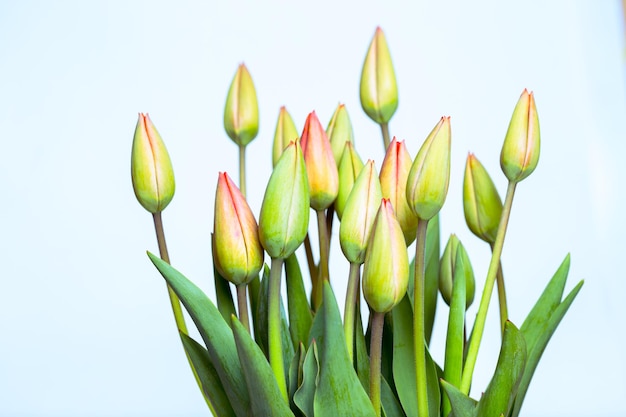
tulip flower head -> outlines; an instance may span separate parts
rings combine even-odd
[[[473,270],[467,253],[464,247],[456,235],[452,234],[449,239],[440,262],[439,289],[442,296],[447,305],[450,305],[453,291],[453,285],[455,277],[465,277],[466,309],[470,307],[474,299],[475,293],[475,280]],[[460,265],[456,260],[462,259]]]
[[[354,145],[354,137],[352,125],[346,108],[344,104],[339,104],[332,117],[326,130],[337,166],[339,166],[346,142],[352,142]]]
[[[299,139],[299,135],[294,122],[291,116],[284,106],[280,108],[280,109],[274,137],[272,160],[273,166],[275,166],[283,151],[289,144],[291,142]]]
[[[259,127],[259,123],[258,106],[256,92],[251,76],[246,66],[242,62],[239,66],[229,89],[225,106],[224,115],[224,127],[230,139],[240,146],[245,146],[253,140],[257,135]]]
[[[339,185],[337,197],[335,201],[335,211],[339,219],[342,219],[344,209],[349,196],[355,182],[364,165],[362,161],[351,142],[346,142],[338,170],[339,180]]]

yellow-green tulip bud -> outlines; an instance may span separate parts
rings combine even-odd
[[[307,117],[300,141],[301,145],[307,172],[310,196],[310,206],[315,210],[323,210],[329,207],[335,200],[337,196],[339,183],[337,167],[327,135],[315,113],[311,112]]]
[[[463,187],[463,203],[466,222],[471,231],[479,238],[489,243],[494,243],[496,238],[502,211],[502,202],[495,185],[484,167],[471,152],[467,157]]]
[[[263,250],[259,240],[257,223],[252,212],[240,190],[226,173],[219,173],[215,200],[214,219],[214,251],[215,265],[222,276],[235,285],[247,283],[257,276],[263,265]]]
[[[229,89],[224,112],[224,127],[229,137],[238,145],[245,146],[253,140],[257,135],[259,127],[258,102],[254,85],[249,72],[245,65],[242,62],[239,66]]]
[[[450,117],[443,117],[427,137],[413,162],[407,182],[406,196],[410,207],[417,216],[424,220],[429,220],[439,212],[445,201],[449,184],[451,143]]]
[[[362,107],[366,114],[378,124],[388,123],[398,107],[398,93],[395,74],[388,46],[382,29],[378,27],[370,44],[362,70],[360,86],[360,98]]]
[[[339,166],[346,142],[350,142],[354,143],[354,137],[352,125],[346,108],[344,104],[339,104],[332,117],[326,130],[337,166]]]
[[[406,192],[407,181],[412,164],[412,161],[404,141],[398,142],[394,137],[387,150],[381,167],[380,176],[383,197],[390,200],[395,210],[398,221],[403,231],[407,246],[411,244],[415,239],[418,219],[411,209],[407,201]]]
[[[383,199],[380,205],[370,237],[367,249],[363,272],[362,285],[364,297],[368,304],[375,312],[382,313],[389,311],[402,300],[407,290],[409,275],[409,266],[407,250],[402,230],[395,216],[393,208],[389,200]]]
[[[284,151],[270,177],[263,200],[259,221],[259,235],[262,246],[272,258],[285,259],[295,251],[304,240],[307,232],[309,220],[309,193],[307,175],[302,152],[299,142],[295,140]]]
[[[380,182],[373,161],[369,160],[361,171],[354,184],[345,206],[339,232],[340,244],[345,257],[352,263],[363,263],[370,233],[379,207],[381,203],[382,194]]]
[[[134,192],[140,204],[151,213],[162,212],[173,198],[175,190],[175,180],[171,161],[164,142],[147,114],[140,113],[134,135],[131,156],[131,176]]]
[[[275,132],[273,146],[273,156],[272,160],[273,166],[275,166],[283,151],[289,144],[291,142],[299,139],[299,134],[292,118],[284,106],[281,106]]]
[[[540,133],[539,122],[533,94],[525,89],[517,103],[512,116],[503,145],[500,159],[501,167],[506,177],[512,182],[518,182],[529,176],[534,170],[538,163],[540,152]]]
[[[337,198],[336,198],[334,207],[338,217],[341,221],[345,206],[355,181],[362,169],[364,165],[362,161],[351,142],[346,142],[339,166],[338,172],[339,176],[339,185]]]
[[[444,250],[440,263],[439,286],[440,292],[447,305],[450,305],[453,289],[454,278],[458,276],[464,276],[466,287],[466,309],[470,307],[474,299],[475,293],[475,282],[473,270],[467,253],[464,247],[456,235],[452,234],[449,239]],[[463,270],[457,270],[457,256],[462,257],[462,266]]]

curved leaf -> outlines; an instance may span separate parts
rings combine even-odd
[[[307,341],[309,332],[312,324],[312,315],[304,285],[300,268],[295,253],[285,260],[287,299],[289,322],[289,329],[294,348],[301,342],[303,343]]]
[[[461,392],[458,388],[442,379],[441,381],[441,385],[450,401],[452,409],[452,414],[448,415],[451,417],[477,417],[476,411],[478,402]]]
[[[314,403],[315,393],[319,379],[319,362],[316,342],[314,340],[306,353],[303,366],[303,376],[302,383],[296,392],[293,398],[294,402],[306,417],[314,417]]]

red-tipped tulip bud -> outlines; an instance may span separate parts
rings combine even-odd
[[[408,203],[415,214],[423,220],[429,220],[439,212],[445,201],[449,184],[450,170],[451,136],[449,117],[442,117],[438,123],[425,140],[414,161],[408,177],[406,194]]]
[[[330,142],[336,164],[339,166],[346,142],[350,142],[354,143],[354,137],[352,125],[346,108],[344,104],[340,104],[335,111],[327,128],[326,132]]]
[[[381,203],[382,194],[380,182],[373,161],[369,160],[361,171],[356,181],[348,198],[340,225],[340,230],[339,234],[341,247],[344,254],[351,263],[363,263],[370,233],[379,207]]]
[[[466,222],[471,231],[479,238],[489,243],[494,243],[496,238],[502,211],[502,202],[495,186],[489,175],[484,167],[474,155],[470,153],[467,158],[465,172],[463,187],[463,203]]]
[[[391,204],[389,200],[383,198],[371,233],[366,255],[363,272],[362,285],[364,297],[368,304],[375,312],[382,313],[389,311],[402,300],[407,290],[409,275],[409,267],[407,251],[403,233],[397,221]]]
[[[283,151],[289,144],[290,142],[298,140],[299,134],[294,122],[291,116],[283,105],[280,110],[275,132],[273,146],[273,156],[272,160],[273,166],[275,166]]]
[[[540,133],[539,122],[534,97],[532,92],[530,93],[525,89],[517,103],[512,116],[507,132],[501,153],[500,161],[502,170],[507,178],[512,182],[518,182],[529,176],[534,170],[538,163],[540,152]]]
[[[398,105],[398,92],[394,70],[388,46],[382,29],[378,27],[372,40],[369,47],[362,70],[360,86],[360,98],[362,107],[366,114],[377,123],[381,124],[389,122],[396,110]]]
[[[134,135],[131,156],[131,176],[134,192],[140,204],[148,211],[152,213],[162,212],[173,198],[175,190],[175,183],[173,170],[170,158],[164,143],[155,127],[147,114],[140,113]]]
[[[411,244],[416,237],[416,232],[418,219],[411,209],[407,201],[406,193],[408,176],[412,165],[412,161],[404,141],[399,142],[394,138],[388,148],[381,167],[380,176],[383,197],[390,200],[395,210],[397,219],[403,231],[407,246]]]
[[[335,203],[335,210],[340,220],[342,219],[344,209],[350,193],[356,180],[364,165],[362,161],[351,142],[346,142],[340,163],[338,172],[339,174],[339,183],[338,194]]]
[[[271,258],[284,259],[291,255],[303,242],[307,232],[309,220],[309,195],[307,175],[301,148],[299,142],[297,141],[291,143],[284,151],[272,173],[265,192],[259,220],[259,236],[262,245]]]
[[[307,117],[300,141],[307,171],[310,196],[310,206],[315,210],[323,210],[329,207],[337,197],[339,180],[337,167],[327,135],[315,113],[311,112]]]
[[[244,64],[240,64],[229,89],[224,112],[224,127],[229,137],[238,145],[245,146],[249,143],[257,136],[259,125],[258,106],[256,92],[251,76]]]
[[[235,285],[247,283],[257,276],[263,265],[263,252],[258,235],[258,228],[255,218],[242,193],[226,173],[219,173],[215,200],[214,221],[214,253],[216,260],[216,266],[221,275]]]
[[[442,296],[447,305],[450,305],[453,289],[453,285],[455,277],[464,277],[466,288],[466,309],[470,307],[474,299],[475,293],[475,282],[473,270],[467,252],[459,240],[453,233],[449,239],[440,262],[439,288]],[[459,258],[463,261],[458,262]]]

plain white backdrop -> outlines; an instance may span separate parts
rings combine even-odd
[[[405,140],[412,156],[441,115],[452,115],[453,167],[448,199],[442,213],[442,239],[455,232],[469,249],[480,292],[488,264],[488,248],[469,233],[462,216],[461,189],[465,156],[472,150],[488,169],[503,194],[506,185],[498,164],[500,148],[513,107],[524,87],[534,90],[542,129],[542,151],[538,169],[518,187],[503,257],[512,321],[519,325],[566,254],[571,251],[572,263],[567,291],[584,278],[584,287],[547,348],[527,395],[524,416],[622,416],[626,414],[625,305],[624,249],[626,177],[622,168],[626,147],[622,10],[618,1],[425,1],[413,2],[273,2],[41,1],[3,1],[0,11],[0,416],[209,416],[189,370],[175,328],[163,281],[146,257],[145,250],[157,251],[151,218],[136,202],[130,182],[130,147],[138,112],[148,112],[168,146],[176,173],[177,195],[163,214],[172,263],[213,296],[210,236],[218,170],[237,178],[237,151],[222,129],[222,113],[228,86],[240,61],[246,63],[255,82],[260,106],[260,136],[249,146],[248,191],[250,204],[257,215],[271,167],[271,144],[279,106],[286,105],[300,129],[312,109],[326,125],[337,103],[345,102],[353,122],[357,149],[364,160],[372,158],[379,168],[384,154],[378,128],[361,110],[358,95],[361,66],[372,35],[379,24],[385,31],[396,70],[400,94],[399,109],[390,124],[391,133]],[[499,348],[496,308],[492,308],[471,394],[478,398],[491,376]],[[338,299],[342,299],[348,269],[336,245],[332,265]],[[432,347],[436,359],[442,359],[445,320],[439,317]]]

